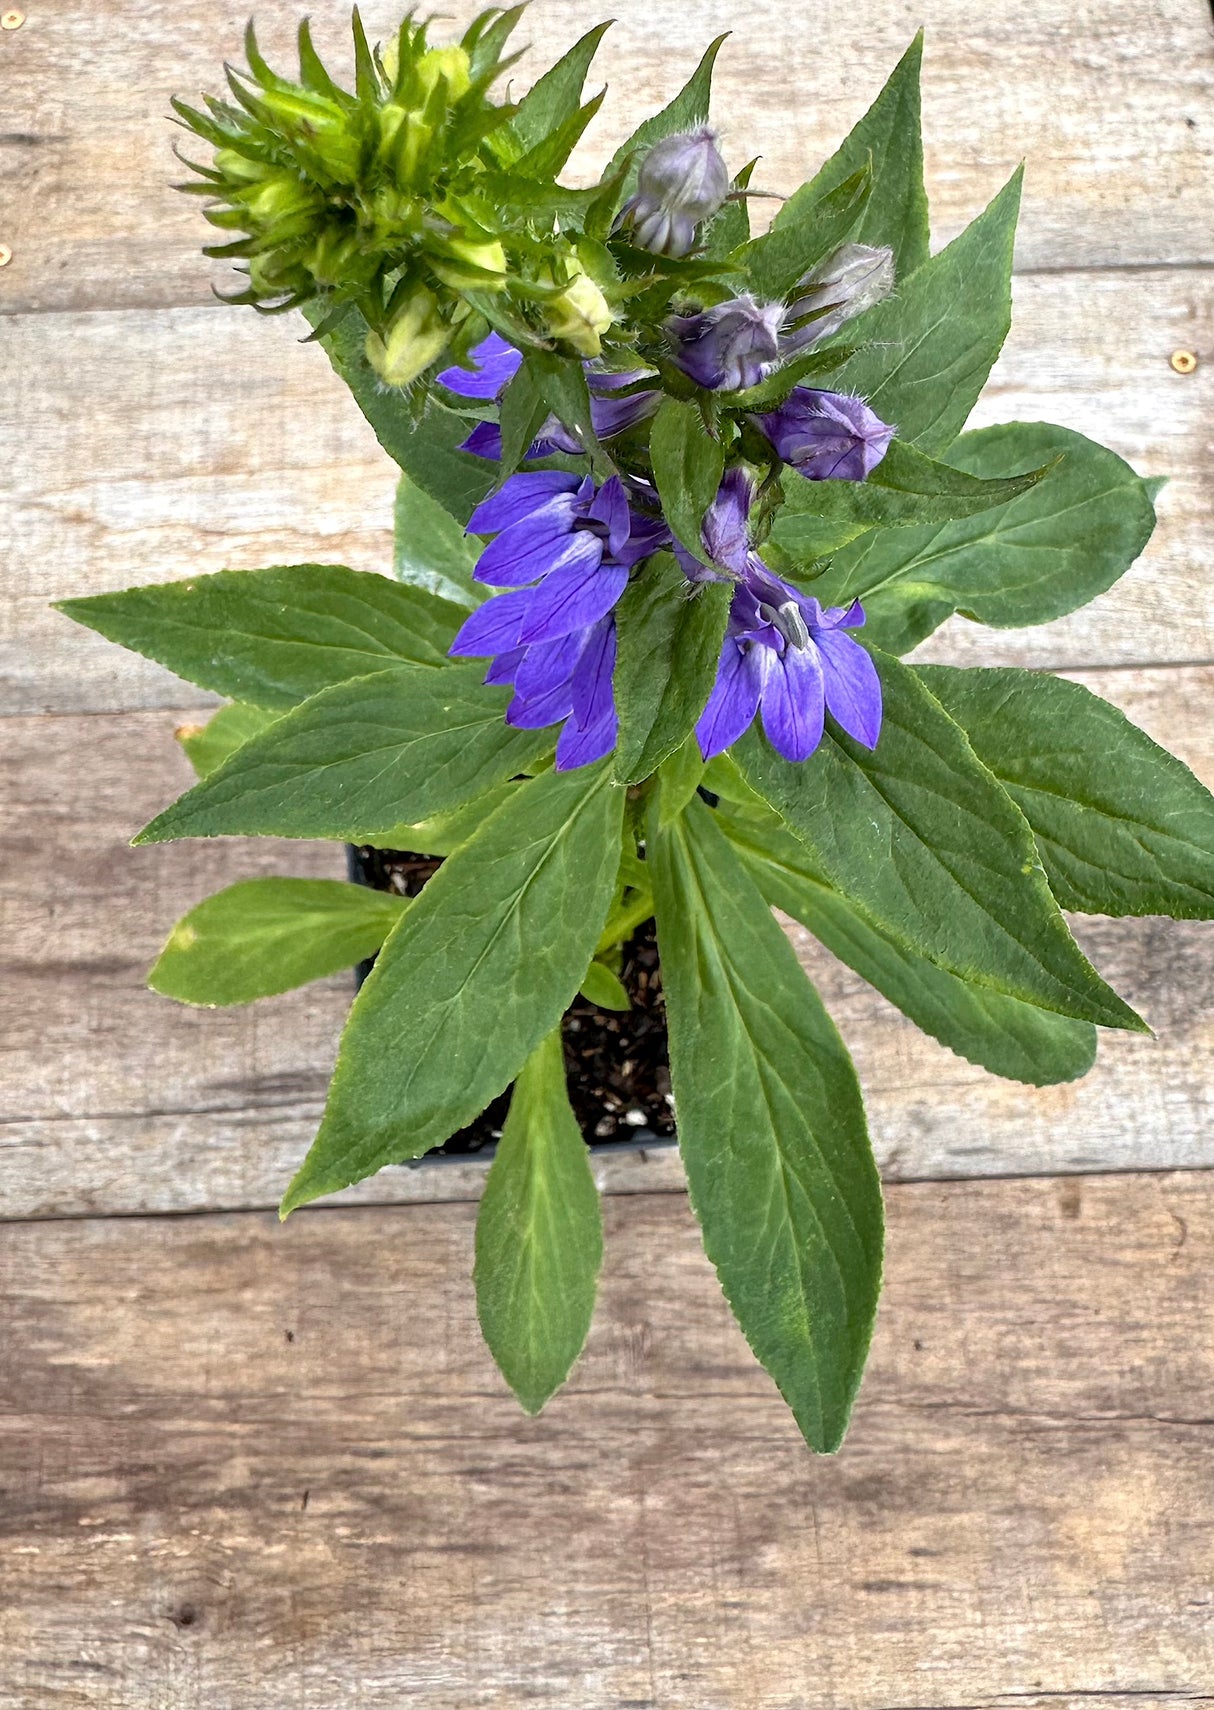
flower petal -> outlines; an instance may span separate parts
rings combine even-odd
[[[632,521],[625,490],[619,476],[612,476],[602,485],[590,506],[588,516],[607,528],[610,553],[614,558],[619,556],[629,538]]]
[[[590,728],[582,728],[572,718],[567,722],[557,742],[555,764],[556,771],[567,771],[600,760],[613,749],[618,735],[618,719],[613,706],[608,715]]]
[[[543,728],[568,717],[572,709],[571,687],[567,681],[558,685],[543,695],[527,698],[516,693],[506,713],[506,722],[516,728],[531,729]]]
[[[606,617],[594,626],[584,641],[582,651],[572,676],[573,710],[578,723],[585,728],[595,725],[605,718],[614,705],[612,683],[616,657],[616,634],[614,618]]]
[[[500,425],[495,422],[483,421],[477,423],[471,432],[458,448],[460,451],[492,461],[500,461],[502,453],[502,441]]]
[[[451,656],[481,657],[501,654],[520,646],[520,632],[535,590],[526,589],[489,599],[465,620],[449,649]]]
[[[516,689],[526,700],[546,694],[557,686],[569,684],[585,646],[585,634],[575,631],[554,641],[538,643],[525,649],[524,662],[518,669],[514,679]]]
[[[522,354],[497,333],[491,333],[469,352],[470,359],[476,366],[473,371],[453,365],[438,374],[438,383],[458,396],[491,401],[510,381],[521,365]]]
[[[465,532],[480,534],[498,533],[530,515],[560,494],[573,493],[579,485],[577,477],[558,470],[524,472],[510,476],[498,492],[492,494],[475,508]]]
[[[475,579],[491,586],[517,587],[536,580],[567,562],[578,536],[573,533],[573,498],[559,495],[548,504],[504,530],[482,552],[473,572]]]
[[[515,648],[496,657],[490,665],[483,680],[487,686],[513,684],[516,673],[526,655],[527,650],[523,648]]]
[[[608,613],[622,596],[628,580],[628,571],[622,567],[602,564],[600,560],[602,542],[586,531],[571,537],[577,542],[587,542],[581,562],[573,562],[551,574],[529,594],[532,604],[520,633],[520,639],[528,644],[566,634],[594,623]]]
[[[716,681],[705,708],[696,725],[696,735],[703,758],[707,761],[723,751],[742,735],[752,722],[759,705],[760,685],[758,662],[751,658],[754,649],[743,651],[732,636],[727,635],[720,659]]]
[[[835,720],[849,735],[869,749],[875,748],[880,732],[882,716],[882,694],[880,680],[874,663],[867,650],[839,629],[824,629],[814,636],[814,643],[821,658],[826,706]]]
[[[823,735],[825,703],[822,665],[816,649],[812,645],[801,648],[786,647],[781,654],[770,648],[761,649],[764,655],[761,705],[763,728],[771,744],[789,761],[804,761],[817,749]]]

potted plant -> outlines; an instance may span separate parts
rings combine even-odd
[[[771,911],[786,910],[936,1039],[995,1073],[1040,1086],[1084,1074],[1100,1027],[1147,1030],[1078,950],[1061,911],[1208,917],[1214,904],[1214,801],[1187,769],[1087,690],[1044,673],[908,665],[903,656],[953,612],[992,626],[1046,622],[1105,591],[1141,551],[1153,528],[1153,485],[1082,435],[1040,423],[962,431],[1007,332],[1019,173],[951,245],[930,254],[918,112],[919,41],[840,149],[751,236],[751,164],[731,171],[707,122],[715,42],[671,104],[625,139],[596,184],[569,188],[559,176],[603,97],[581,100],[600,25],[514,102],[497,93],[520,9],[482,14],[456,44],[436,45],[413,18],[375,49],[354,14],[354,88],[333,79],[301,24],[297,79],[268,67],[251,32],[228,99],[175,110],[208,155],[188,183],[245,279],[236,299],[268,313],[299,309],[400,470],[395,578],[317,564],[234,571],[64,603],[68,615],[231,701],[185,742],[200,779],[136,840],[242,835],[340,839],[389,887],[281,878],[239,883],[193,909],[173,930],[150,983],[186,1003],[242,1003],[377,957],[352,1005],[319,1134],[282,1200],[287,1212],[431,1150],[478,1121],[499,1135],[478,1217],[475,1286],[488,1345],[526,1409],[536,1411],[566,1377],[589,1326],[602,1243],[585,1089],[610,1082],[615,1125],[675,1126],[704,1243],[740,1325],[815,1450],[838,1448],[861,1376],[880,1287],[883,1207],[849,1055]],[[647,1038],[643,1096],[628,1049]]]

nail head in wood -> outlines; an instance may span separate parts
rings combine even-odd
[[[18,10],[12,9],[4,12],[0,17],[0,28],[9,31],[15,30],[21,27],[25,21],[25,14]]]
[[[1170,358],[1170,365],[1175,372],[1182,375],[1192,374],[1198,366],[1198,358],[1194,352],[1184,349],[1178,349],[1173,352]]]
[[[9,246],[0,243],[0,268],[7,266],[12,259],[13,252]]]

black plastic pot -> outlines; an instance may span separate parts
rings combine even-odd
[[[669,1078],[664,1011],[653,926],[649,921],[624,947],[621,977],[635,1004],[630,1012],[607,1011],[579,996],[565,1015],[562,1028],[571,1099],[591,1153],[608,1156],[676,1146],[669,1100]],[[348,877],[357,884],[415,897],[442,861],[410,852],[347,845]],[[411,1164],[415,1166],[491,1161],[509,1104],[509,1088],[474,1123]],[[374,963],[370,958],[355,969],[356,989],[362,985]],[[610,1133],[595,1132],[609,1126]]]

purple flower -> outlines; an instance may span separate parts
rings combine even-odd
[[[790,761],[806,760],[820,744],[827,710],[848,735],[871,750],[880,733],[882,702],[879,678],[869,653],[842,631],[865,623],[861,604],[823,611],[817,600],[784,583],[753,556],[746,578],[734,594],[715,685],[695,730],[705,760],[722,752],[742,735],[760,711],[765,734],[780,754]]]
[[[560,470],[515,474],[473,513],[468,531],[496,535],[481,556],[474,573],[483,583],[512,590],[487,601],[464,622],[449,651],[455,656],[492,657],[486,683],[509,683],[516,691],[507,713],[508,722],[528,729],[566,721],[557,746],[557,767],[566,770],[599,758],[614,746],[617,726],[611,686],[615,652],[615,625],[611,613],[625,589],[631,567],[670,539],[661,518],[645,512],[617,475],[597,487],[590,475],[581,480]]]
[[[437,377],[438,383],[456,395],[474,400],[491,401],[497,398],[517,372],[523,360],[521,353],[498,333],[492,332],[471,350],[468,359],[476,365],[471,369],[455,366],[443,370]]]
[[[596,437],[601,441],[617,435],[640,423],[655,412],[661,400],[660,392],[647,389],[622,396],[613,395],[635,382],[647,377],[647,371],[608,373],[587,371],[587,380],[590,393],[590,414]],[[586,450],[580,439],[553,416],[549,415],[525,455],[532,459],[558,453],[581,455]],[[461,445],[460,450],[494,461],[500,460],[502,450],[501,429],[497,422],[479,422]]]
[[[665,325],[674,345],[674,361],[696,384],[710,390],[740,391],[760,383],[779,358],[779,334],[785,311],[781,303],[761,304],[748,292],[693,315],[669,317]]]
[[[886,297],[894,286],[893,251],[887,246],[875,247],[858,244],[845,245],[803,277],[796,289],[798,294],[788,305],[785,331],[780,340],[781,355],[787,359],[800,354],[839,331],[845,323]]]
[[[831,478],[864,481],[883,459],[897,429],[881,421],[861,398],[796,386],[778,409],[750,417],[783,460],[808,479],[818,480]]]
[[[728,194],[730,181],[728,169],[716,146],[715,133],[703,125],[694,131],[672,135],[660,140],[645,155],[638,172],[636,190],[619,214],[617,229],[630,229],[637,245],[653,253],[674,257],[686,256],[695,246],[698,226],[721,208]]]

